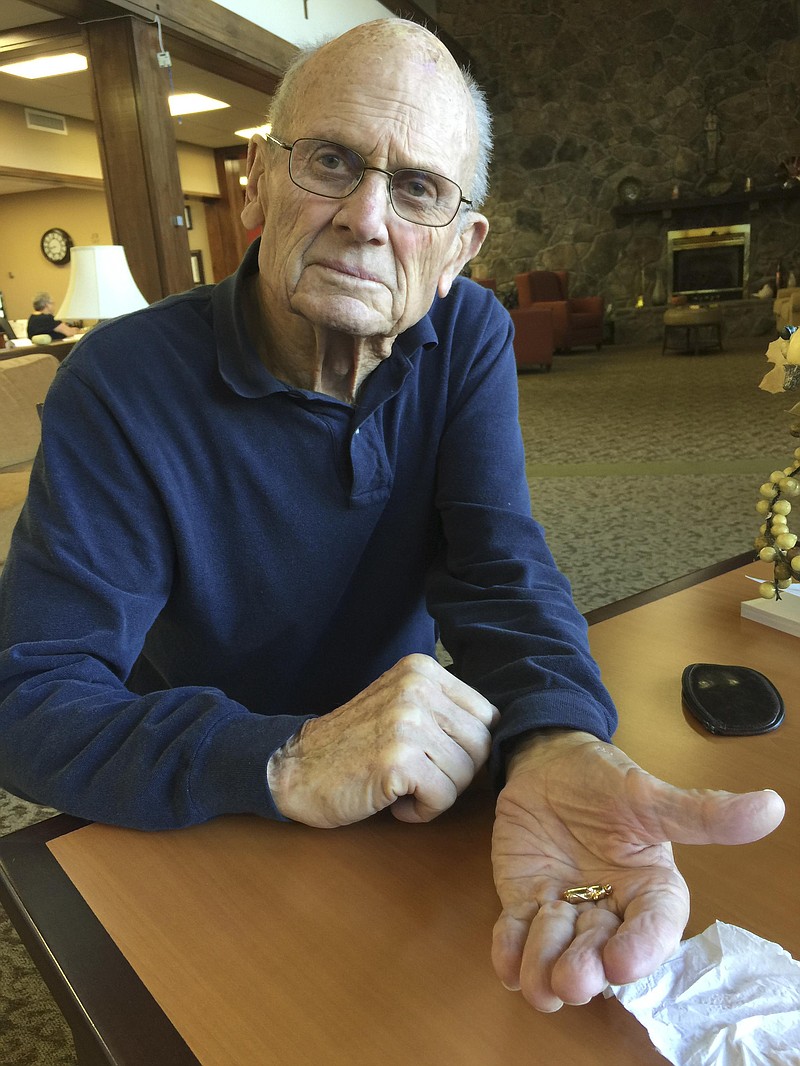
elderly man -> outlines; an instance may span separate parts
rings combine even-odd
[[[274,101],[271,134],[250,143],[244,224],[264,229],[233,279],[169,299],[136,315],[136,345],[126,322],[97,327],[62,366],[45,405],[42,446],[3,582],[0,687],[0,781],[13,792],[94,819],[148,828],[173,827],[243,810],[328,828],[389,808],[403,821],[431,820],[453,803],[487,759],[500,786],[492,860],[503,910],[495,929],[493,960],[500,979],[544,1012],[588,1000],[606,985],[647,974],[675,948],[689,913],[686,886],[673,865],[669,841],[734,843],[759,838],[781,821],[782,803],[773,792],[741,796],[681,791],[648,776],[609,743],[616,716],[588,651],[584,624],[530,514],[519,430],[510,321],[497,300],[458,274],[484,241],[489,224],[477,210],[486,190],[489,121],[481,95],[431,33],[408,22],[383,20],[358,27],[306,57],[290,71]],[[561,899],[566,888],[610,883],[574,905]],[[449,673],[433,657],[438,631],[455,662]]]

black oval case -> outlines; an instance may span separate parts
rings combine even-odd
[[[779,692],[766,676],[749,667],[696,663],[685,667],[682,676],[682,694],[685,705],[704,728],[713,734],[739,736],[762,734],[778,727],[785,717],[784,704]]]

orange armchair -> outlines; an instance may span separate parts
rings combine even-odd
[[[517,368],[522,369],[538,366],[548,370],[552,368],[554,349],[554,337],[553,314],[549,308],[531,308],[513,309],[509,311],[515,330],[513,345]]]
[[[554,351],[554,337],[553,314],[549,308],[529,307],[522,309],[512,309],[509,313],[515,328],[513,347],[517,369],[524,369],[536,366],[551,370]],[[494,278],[476,278],[472,280],[496,293],[496,283]]]
[[[520,309],[531,307],[547,307],[553,311],[554,345],[556,350],[568,351],[577,346],[591,346],[601,347],[603,334],[603,302],[600,296],[569,298],[568,293],[568,272],[564,271],[536,271],[515,275]]]

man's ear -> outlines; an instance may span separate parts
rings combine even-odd
[[[488,234],[489,226],[488,220],[481,214],[473,211],[469,222],[460,234],[451,257],[439,278],[437,289],[439,296],[443,298],[449,293],[454,279],[461,271],[466,264],[477,255]]]
[[[256,134],[251,137],[248,145],[247,164],[247,184],[245,188],[245,202],[241,214],[241,219],[245,228],[249,230],[255,229],[264,224],[263,209],[259,195],[259,180],[264,172],[264,161],[267,144],[261,135]]]

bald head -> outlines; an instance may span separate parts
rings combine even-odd
[[[407,20],[387,18],[358,25],[346,33],[315,48],[301,52],[286,73],[274,97],[269,117],[274,134],[291,140],[298,135],[297,124],[307,113],[324,114],[325,102],[335,87],[352,82],[370,85],[370,94],[363,106],[374,114],[381,106],[392,119],[406,108],[412,125],[414,108],[423,106],[441,114],[441,135],[453,137],[464,149],[465,171],[459,180],[478,208],[488,192],[488,166],[491,147],[491,122],[484,96],[470,75],[461,69],[440,40],[424,27]]]
[[[352,62],[355,54],[375,70],[379,70],[393,53],[399,54],[423,75],[452,79],[453,83],[463,84],[460,69],[450,53],[436,36],[425,28],[413,22],[401,19],[386,18],[358,25],[351,30],[323,45],[318,52],[328,52],[343,62]]]
[[[322,45],[322,48],[335,48],[341,46],[348,50],[362,43],[379,54],[386,54],[386,49],[399,46],[405,42],[434,62],[439,58],[455,66],[455,62],[449,52],[434,34],[419,24],[408,20],[396,18],[382,18],[360,24]]]

